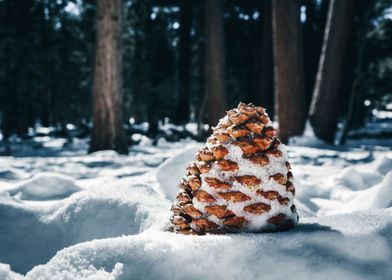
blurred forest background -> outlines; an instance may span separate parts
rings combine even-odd
[[[37,135],[39,127],[49,127],[51,136],[66,137],[71,141],[75,137],[91,137],[90,152],[111,148],[125,154],[129,144],[135,144],[132,135],[138,132],[156,140],[161,137],[172,142],[187,137],[203,141],[208,131],[226,111],[241,102],[249,102],[266,107],[271,118],[279,122],[279,133],[285,143],[293,136],[302,134],[308,121],[317,137],[329,143],[342,144],[366,123],[392,117],[392,0],[342,0],[200,0],[196,1],[173,0],[0,0],[0,106],[1,138],[7,155],[11,152],[7,144],[16,139],[25,139]],[[372,137],[391,137],[392,131],[384,131]]]

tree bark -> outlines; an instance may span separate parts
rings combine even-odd
[[[206,48],[205,55],[205,90],[208,115],[208,123],[210,127],[217,124],[219,119],[224,116],[226,107],[225,86],[225,73],[224,69],[225,59],[223,32],[222,5],[221,0],[209,0],[205,2],[205,44]]]
[[[315,81],[319,63],[323,40],[323,36],[324,32],[328,9],[328,0],[322,0],[320,4],[315,0],[304,0],[304,4],[306,8],[306,20],[304,23],[304,63],[306,103],[306,111],[308,111],[311,103]]]
[[[274,106],[273,83],[273,64],[272,57],[273,53],[272,48],[272,5],[271,0],[263,0],[261,10],[262,38],[261,43],[262,43],[260,52],[261,52],[260,72],[259,77],[259,105],[266,107],[268,112],[272,117],[274,114]]]
[[[342,145],[346,143],[347,137],[350,129],[352,128],[355,121],[355,116],[360,114],[359,113],[357,108],[359,104],[359,90],[361,82],[365,77],[364,76],[365,74],[363,70],[364,65],[363,60],[364,53],[365,49],[365,39],[362,39],[359,49],[358,54],[358,65],[356,70],[354,73],[354,79],[352,83],[350,93],[346,120],[343,127],[341,137],[339,140],[339,144]],[[363,101],[361,99],[362,103],[363,105]]]
[[[179,97],[175,121],[178,124],[184,124],[189,121],[190,113],[189,93],[190,89],[190,70],[191,48],[191,35],[190,37],[192,18],[192,1],[183,1],[179,4],[181,5],[180,16],[179,60]]]
[[[304,73],[303,64],[302,39],[300,17],[300,5],[299,0],[273,0],[273,38],[274,58],[275,118],[279,123],[279,134],[282,141],[287,142],[289,137],[301,134],[304,129],[306,113],[305,110]]]
[[[339,106],[342,82],[342,77],[349,32],[352,18],[354,0],[347,0],[343,1],[335,0],[331,0],[329,6],[326,28],[325,29],[323,45],[316,80],[312,101],[309,113],[310,121],[317,137],[329,143],[333,143],[335,135],[339,114]]]
[[[122,123],[122,64],[121,59],[122,55],[121,32],[121,0],[98,0],[96,14],[96,38],[95,67],[93,87],[94,104],[93,127],[89,152],[101,150],[112,149],[120,153],[124,154],[128,153],[127,144]]]

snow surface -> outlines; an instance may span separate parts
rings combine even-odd
[[[303,138],[288,147],[288,153],[295,177],[296,201],[300,222],[293,230],[281,233],[184,236],[162,231],[170,215],[170,206],[177,192],[178,181],[185,171],[185,167],[201,144],[188,141],[173,143],[159,142],[156,148],[146,138],[141,145],[132,147],[130,156],[120,156],[110,150],[83,156],[84,142],[77,142],[66,148],[58,146],[58,141],[46,139],[41,147],[30,152],[27,145],[21,146],[17,157],[0,157],[0,264],[0,279],[230,279],[392,279],[392,152],[390,148],[361,145],[338,148],[314,142],[310,147]],[[52,152],[51,156],[39,157],[47,148]]]
[[[38,173],[30,179],[23,182],[18,186],[11,190],[8,190],[11,195],[14,195],[23,200],[44,200],[65,198],[69,196],[73,193],[81,190],[81,188],[76,185],[73,179],[67,176],[59,174],[51,173]]]
[[[59,252],[48,264],[36,267],[27,274],[27,279],[76,279],[82,273],[84,277],[97,277],[102,274],[113,279],[388,279],[383,277],[392,275],[392,254],[391,247],[392,211],[390,209],[325,218],[319,219],[307,219],[293,230],[286,233],[266,234],[245,234],[213,236],[185,236],[162,232],[146,232],[141,234],[110,239],[96,240],[76,245]]]

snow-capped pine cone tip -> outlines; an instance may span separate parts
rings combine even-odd
[[[170,230],[182,234],[199,234],[214,233],[219,234],[231,232],[267,232],[288,230],[298,223],[298,216],[293,202],[295,193],[291,166],[287,159],[287,153],[285,147],[276,136],[276,131],[264,109],[250,104],[240,103],[237,108],[230,110],[219,122],[204,146],[195,154],[195,161],[190,163],[186,169],[185,177],[179,182],[179,192],[171,209]]]

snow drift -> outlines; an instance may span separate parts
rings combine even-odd
[[[26,272],[36,265],[47,261],[58,251],[71,245],[90,240],[125,235],[136,234],[148,228],[161,227],[163,221],[168,220],[168,213],[157,209],[168,209],[168,204],[154,191],[148,186],[141,184],[127,184],[124,182],[110,187],[98,187],[78,193],[64,200],[50,204],[39,205],[30,205],[22,201],[5,197],[0,197],[0,234],[1,238],[0,249],[0,262],[11,263],[13,269],[20,272]]]
[[[182,176],[186,166],[200,145],[196,143],[159,143],[158,147],[146,145],[132,147],[130,157],[121,156],[107,151],[85,156],[33,158],[1,158],[0,183],[0,264],[0,279],[134,279],[309,279],[390,279],[392,275],[392,152],[383,148],[370,150],[362,149],[352,149],[334,150],[326,146],[322,149],[291,146],[288,150],[293,167],[297,192],[296,203],[301,223],[294,229],[285,233],[194,236],[182,236],[162,231],[168,219],[171,202],[177,192],[178,179]],[[157,169],[156,167],[168,157],[170,158]]]
[[[363,213],[350,214],[317,220],[309,219],[288,233],[196,236],[185,236],[162,232],[147,232],[138,235],[93,241],[76,245],[59,252],[48,264],[36,267],[26,275],[26,279],[83,279],[132,279],[386,279],[392,274],[392,253],[391,249],[392,235],[392,209]]]
[[[164,194],[164,196],[173,202],[178,192],[178,186],[180,179],[185,175],[185,171],[187,164],[193,160],[195,154],[202,146],[201,144],[199,145],[192,146],[187,149],[185,149],[174,156],[168,159],[160,165],[157,171],[157,179],[160,184],[160,187]]]
[[[9,194],[17,196],[19,199],[26,200],[45,200],[58,199],[65,198],[71,195],[72,193],[80,191],[82,189],[76,185],[73,179],[67,176],[59,174],[49,173],[39,173],[32,178],[22,183],[18,186],[11,190],[9,190]]]

